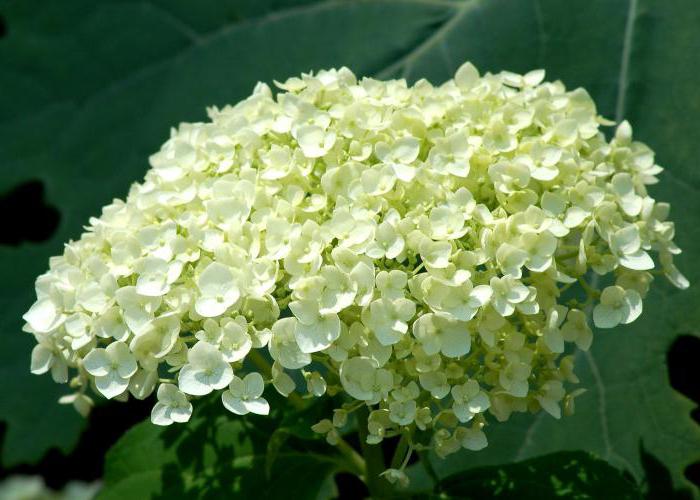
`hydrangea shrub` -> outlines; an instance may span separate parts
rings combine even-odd
[[[608,142],[600,127],[614,124],[597,115],[595,104],[584,89],[568,91],[561,82],[544,82],[544,72],[484,74],[466,62],[451,80],[437,87],[422,79],[410,88],[404,80],[357,79],[347,68],[302,75],[277,84],[278,93],[259,83],[251,96],[236,105],[209,109],[210,122],[181,124],[151,160],[144,182],[133,185],[126,200],[113,200],[65,250],[36,281],[37,301],[24,316],[27,331],[37,338],[30,365],[34,374],[50,372],[57,382],[68,383],[75,393],[61,399],[87,414],[93,393],[120,400],[157,395],[151,421],[160,426],[190,420],[195,398],[215,392],[232,414],[269,414],[266,390],[291,397],[345,394],[346,403],[313,428],[335,444],[350,413],[369,406],[366,441],[372,445],[399,434],[408,436],[408,453],[430,447],[442,457],[463,448],[477,451],[487,446],[486,425],[502,425],[513,412],[546,412],[556,418],[573,411],[577,389],[573,351],[588,350],[593,339],[591,323],[604,330],[630,323],[640,316],[644,298],[655,275],[664,275],[679,289],[689,285],[673,264],[676,248],[668,204],[657,202],[646,191],[661,171],[649,147],[632,139],[631,125],[621,122]],[[404,481],[402,469],[389,469],[387,479]]]

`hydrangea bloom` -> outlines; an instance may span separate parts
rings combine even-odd
[[[194,397],[216,392],[230,412],[268,414],[270,405],[263,395],[269,383],[284,397],[294,392],[303,376],[309,396],[344,393],[348,401],[333,417],[313,427],[336,443],[347,416],[364,404],[369,406],[368,443],[417,428],[432,436],[429,442],[411,442],[411,449],[432,446],[441,457],[463,448],[477,451],[487,445],[486,424],[507,420],[513,412],[544,410],[556,418],[572,409],[575,395],[572,351],[591,346],[590,312],[597,328],[611,328],[636,320],[654,274],[664,274],[680,289],[689,284],[674,266],[674,224],[668,220],[669,204],[656,202],[645,189],[661,171],[650,148],[633,140],[630,124],[621,122],[609,141],[599,128],[607,124],[584,89],[567,91],[561,82],[543,83],[544,71],[482,75],[468,62],[447,83],[359,80],[347,68],[303,75],[278,84],[278,94],[259,83],[250,97],[236,105],[209,109],[210,122],[182,124],[154,156],[144,181],[133,185],[126,200],[109,203],[78,241],[71,241],[36,283],[37,301],[25,315],[25,330],[37,338],[30,369],[38,374],[50,371],[57,382],[69,382],[77,393],[62,400],[87,413],[91,388],[109,398],[146,397],[158,391],[152,421],[161,425],[189,420]],[[266,358],[274,360],[265,376],[248,370],[248,357]],[[402,482],[403,471],[391,469],[386,477]]]

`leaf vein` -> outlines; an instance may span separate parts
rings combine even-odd
[[[543,66],[546,49],[546,42],[547,36],[544,25],[544,18],[541,5],[540,0],[533,0],[533,5],[535,18],[537,29],[538,44],[537,57],[538,65]]]
[[[438,43],[440,43],[471,9],[475,7],[479,2],[478,0],[462,3],[459,7],[455,7],[455,13],[426,39],[393,63],[378,72],[376,76],[381,79],[393,75],[397,70],[401,69],[403,78],[408,77],[413,67],[413,65],[424,53]]]
[[[159,16],[167,23],[195,44],[201,43],[201,37],[199,33],[184,21],[162,7],[155,4],[150,1],[146,1],[143,6]]]
[[[637,10],[638,0],[629,0],[629,3],[623,40],[620,68],[618,80],[618,88],[615,112],[615,121],[619,123],[624,117],[626,101],[626,97],[629,81],[629,70],[634,31],[634,26],[637,16]]]

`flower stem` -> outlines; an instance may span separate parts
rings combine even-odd
[[[386,470],[384,458],[381,446],[368,444],[366,440],[368,433],[367,425],[368,423],[369,410],[364,404],[357,412],[357,418],[358,432],[361,446],[366,468],[364,479],[370,493],[371,498],[376,500],[392,498],[392,489],[390,483],[379,475]]]
[[[439,487],[440,479],[432,465],[430,461],[429,453],[425,450],[418,450],[417,452],[420,459],[420,462],[423,466],[426,472],[431,479],[433,483],[433,492],[439,491]]]
[[[393,456],[391,463],[391,468],[396,469],[400,468],[408,451],[410,442],[409,437],[407,433],[403,433],[398,443]]]
[[[352,472],[359,476],[366,476],[366,466],[364,458],[351,446],[341,437],[339,437],[336,446],[340,452],[347,460],[348,465],[351,466]]]
[[[600,294],[595,288],[595,287],[590,285],[583,277],[579,277],[578,280],[588,297],[593,299],[597,298]],[[594,274],[594,278],[597,282],[597,279]]]
[[[266,378],[271,378],[271,366],[267,360],[255,349],[252,349],[248,354],[248,358],[253,362]],[[305,404],[301,397],[297,393],[293,392],[286,397],[296,410],[304,408]]]

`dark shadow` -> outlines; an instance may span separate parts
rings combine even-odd
[[[340,473],[335,476],[335,481],[338,492],[337,500],[354,500],[369,497],[369,491],[364,483],[355,475],[347,473]]]
[[[645,498],[652,500],[688,500],[692,499],[692,494],[689,490],[681,489],[674,489],[670,472],[664,465],[664,464],[645,449],[643,443],[640,443],[640,454],[641,460],[645,473]]]
[[[5,20],[3,16],[1,14],[0,16],[0,39],[4,38],[7,34],[7,25]]]
[[[309,486],[304,480],[304,475],[309,473],[308,466],[303,459],[278,458],[270,465],[269,478],[266,479],[268,440],[280,423],[273,415],[269,417],[249,416],[241,417],[223,412],[219,398],[210,398],[197,408],[197,417],[186,426],[174,426],[164,429],[161,433],[164,450],[175,450],[176,460],[163,465],[161,476],[162,491],[153,499],[192,498],[212,500],[230,497],[234,490],[240,498],[283,498],[293,494],[287,491],[296,479],[297,483],[293,487],[296,493]],[[291,436],[285,442],[285,451],[298,451],[301,457],[304,451],[327,454],[329,450],[323,441],[303,441]],[[239,464],[232,468],[237,459]],[[237,431],[242,427],[244,432]]]
[[[573,452],[559,452],[529,459],[519,462],[493,466],[483,466],[474,468],[449,476],[441,481],[439,494],[430,494],[418,497],[433,500],[443,499],[478,500],[493,498],[505,500],[540,500],[560,498],[589,498],[593,499],[638,500],[641,492],[633,477],[628,472],[614,468],[608,463],[586,452],[577,451]]]
[[[700,422],[700,385],[696,383],[700,377],[700,365],[696,362],[700,354],[700,338],[688,335],[684,335],[676,339],[667,354],[667,362],[671,386],[676,390],[692,400],[698,405],[691,413],[696,422]],[[694,463],[687,467],[685,471],[686,477],[700,488],[700,463]]]
[[[672,387],[700,405],[700,385],[696,382],[700,376],[700,365],[698,365],[697,360],[700,355],[700,338],[688,335],[684,335],[677,338],[669,350],[668,355],[669,376]]]
[[[271,412],[269,416],[246,415],[242,416],[233,415],[222,407],[220,398],[215,395],[199,399],[196,412],[187,424],[156,429],[154,445],[161,449],[153,466],[158,475],[143,481],[157,493],[151,498],[161,500],[177,498],[210,499],[237,498],[255,499],[314,498],[322,491],[326,494],[339,495],[341,499],[367,498],[368,492],[359,479],[349,474],[342,474],[336,479],[334,474],[339,464],[332,457],[338,454],[320,435],[309,436],[298,428],[298,419],[286,412],[274,411],[282,404],[274,404],[276,397],[270,393]],[[298,411],[308,423],[317,421],[314,408],[308,407]],[[285,438],[281,444],[273,439],[284,429]],[[324,405],[324,400],[316,400],[309,406]]]
[[[40,242],[49,239],[54,233],[59,224],[60,214],[56,208],[46,203],[44,186],[42,182],[35,180],[23,183],[0,197],[0,213],[10,215],[4,219],[5,228],[0,234],[0,245],[10,245],[15,246],[25,242]]]
[[[75,449],[68,456],[56,449],[51,449],[40,462],[34,465],[21,465],[9,468],[0,468],[0,479],[14,475],[41,475],[49,488],[58,490],[63,488],[68,481],[79,480],[90,482],[101,479],[103,475],[104,460],[107,452],[128,429],[145,419],[149,415],[153,404],[152,400],[140,401],[133,399],[126,403],[104,403],[95,407],[89,417],[87,425]],[[4,437],[5,424],[0,429]]]

